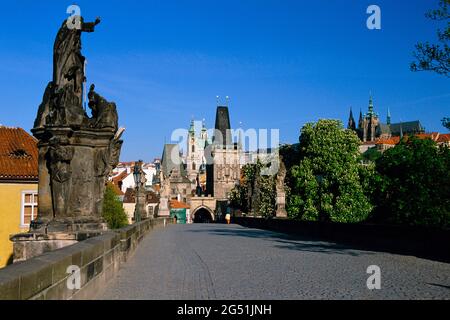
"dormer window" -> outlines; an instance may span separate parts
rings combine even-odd
[[[17,149],[10,153],[10,157],[15,158],[27,158],[31,156],[25,151],[26,150],[21,149]]]

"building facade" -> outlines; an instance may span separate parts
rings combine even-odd
[[[38,157],[37,140],[21,128],[12,128],[0,126],[0,268],[12,263],[13,245],[9,238],[13,234],[29,231],[30,222],[36,218],[38,206]]]

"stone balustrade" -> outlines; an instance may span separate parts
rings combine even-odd
[[[107,282],[114,278],[121,266],[132,254],[143,237],[156,227],[164,227],[168,224],[175,222],[170,218],[158,218],[143,221],[117,230],[107,231],[100,235],[54,251],[49,252],[22,262],[8,266],[0,271],[0,300],[15,300],[40,299],[44,300],[67,299],[87,299],[94,298]],[[79,268],[79,289],[73,287],[74,274],[68,273],[68,268]]]

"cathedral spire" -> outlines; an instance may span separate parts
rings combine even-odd
[[[387,123],[386,121],[387,125],[389,125],[391,124],[391,115],[390,110],[388,107],[387,114]]]
[[[361,129],[363,126],[363,116],[361,108],[360,111],[358,124],[358,128]]]
[[[348,124],[347,128],[352,130],[356,130],[356,125],[353,114],[352,109],[352,107],[350,107],[350,113],[349,117]]]
[[[368,110],[368,114],[369,116],[373,116],[374,114],[374,109],[373,100],[372,93],[370,93],[369,104]]]

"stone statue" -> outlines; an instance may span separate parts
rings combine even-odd
[[[71,188],[71,182],[72,170],[70,164],[74,154],[73,147],[63,145],[61,139],[56,136],[49,140],[48,158],[48,164],[51,177],[51,184],[54,212],[59,212],[63,214],[67,214],[68,200],[66,196],[70,194]],[[68,144],[67,140],[64,144]]]
[[[81,36],[82,32],[94,32],[95,26],[99,24],[101,20],[98,18],[92,23],[85,23],[81,16],[81,28],[68,28],[67,19],[63,22],[61,27],[58,31],[54,45],[53,66],[53,83],[59,88],[63,88],[68,83],[72,83],[74,92],[78,97],[81,102],[82,99],[82,85],[85,80],[84,68],[85,58],[81,53],[82,46],[81,43]]]
[[[283,159],[281,155],[279,155],[279,167],[276,179],[276,217],[281,218],[285,218],[287,217],[287,213],[285,207],[286,201],[285,182],[286,172],[287,174],[286,168],[284,164]]]
[[[92,84],[89,91],[88,96],[89,101],[88,105],[92,112],[91,125],[95,128],[112,128],[117,131],[118,127],[118,117],[115,103],[109,102],[94,91],[96,85]]]
[[[83,32],[92,32],[100,22],[99,17],[92,23],[85,23],[81,17],[80,28],[69,28],[65,20],[58,32],[54,45],[53,68],[53,79],[46,87],[32,131],[34,135],[39,141],[39,189],[38,226],[44,225],[48,231],[62,231],[79,230],[87,226],[91,228],[105,228],[102,216],[103,199],[106,182],[114,167],[118,164],[122,143],[120,139],[124,129],[118,127],[118,117],[116,104],[108,101],[94,91],[95,86],[91,85],[88,95],[92,117],[89,118],[83,108],[83,82],[85,82],[85,58],[81,53],[81,36]]]

